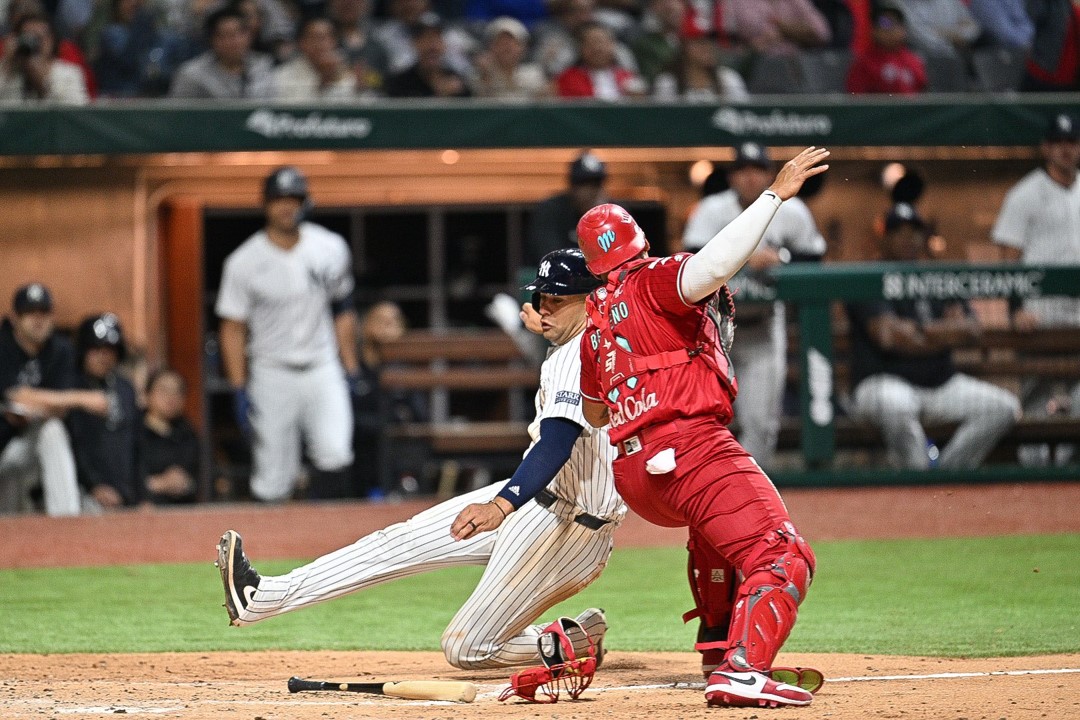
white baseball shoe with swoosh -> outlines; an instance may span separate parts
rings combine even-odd
[[[805,689],[776,681],[764,674],[757,671],[737,672],[726,670],[716,670],[710,675],[705,691],[708,706],[755,707],[802,706],[811,704],[813,695]]]
[[[219,570],[225,590],[225,606],[229,615],[231,625],[238,626],[251,622],[242,616],[251,601],[251,597],[258,588],[261,578],[250,564],[243,551],[241,537],[235,530],[227,530],[217,545],[218,558],[215,564]]]

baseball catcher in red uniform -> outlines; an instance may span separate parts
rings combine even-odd
[[[631,214],[617,205],[605,204],[588,211],[577,224],[578,240],[590,271],[606,281],[587,300],[589,322],[581,342],[582,371],[581,384],[586,419],[597,427],[610,423],[609,436],[619,453],[614,465],[616,486],[628,505],[648,521],[667,527],[689,526],[690,580],[697,608],[686,615],[702,619],[698,645],[708,677],[705,694],[709,706],[780,706],[809,704],[817,682],[800,683],[799,671],[773,675],[773,661],[796,621],[797,610],[810,584],[815,562],[810,547],[794,528],[782,499],[766,475],[728,430],[737,384],[727,353],[732,339],[734,307],[725,283],[752,254],[779,205],[796,194],[806,179],[826,171],[827,150],[809,147],[783,166],[769,189],[694,255],[684,253],[658,258],[648,257],[649,243]]]

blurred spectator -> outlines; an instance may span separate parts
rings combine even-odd
[[[297,56],[274,69],[272,76],[274,99],[293,102],[308,102],[324,100],[349,100],[356,96],[357,79],[347,64],[338,46],[332,22],[326,17],[310,17],[301,20],[298,27],[296,43],[299,49]]]
[[[825,254],[826,246],[809,209],[799,197],[784,202],[777,211],[758,246],[743,268],[729,283],[736,293],[738,330],[730,355],[739,379],[739,392],[735,400],[735,416],[739,424],[738,441],[763,466],[770,465],[777,445],[786,377],[786,324],[784,303],[768,299],[775,296],[769,271],[779,265],[794,261],[817,261]],[[773,165],[766,148],[748,141],[735,148],[735,161],[726,176],[731,189],[702,199],[687,221],[682,244],[686,250],[697,251],[752,204],[769,186],[774,176]],[[747,296],[759,298],[757,302],[738,302]]]
[[[924,92],[927,82],[925,66],[921,58],[907,47],[907,34],[902,11],[896,6],[883,5],[875,9],[873,16],[872,44],[867,51],[857,54],[849,69],[846,82],[847,91],[854,94],[879,94],[912,95]]]
[[[115,315],[106,313],[86,318],[78,327],[76,341],[79,371],[77,375],[76,388],[104,393],[108,399],[108,411],[103,416],[74,409],[67,418],[80,484],[102,508],[109,509],[138,504],[143,498],[142,482],[138,472],[138,440],[140,414],[133,385],[117,371],[126,354],[122,329]]]
[[[667,102],[679,100],[698,102],[742,103],[749,101],[750,96],[742,76],[736,71],[721,64],[718,44],[709,36],[699,36],[685,39],[676,60],[669,69],[656,77],[653,87],[653,95],[656,99]]]
[[[859,21],[859,15],[853,10],[852,5],[861,3],[866,4],[869,0],[825,0],[812,0],[814,6],[826,21],[830,30],[830,39],[828,43],[828,47],[839,49],[851,48],[857,31],[856,26]]]
[[[976,337],[980,328],[964,301],[944,301],[919,299],[850,304],[846,308],[851,324],[852,415],[881,428],[890,463],[898,468],[925,469],[933,464],[950,469],[978,467],[1021,415],[1018,398],[998,386],[957,372],[952,362],[952,349]],[[882,244],[883,260],[913,262],[926,259],[927,226],[911,205],[898,202],[887,216]],[[923,423],[960,423],[958,428],[936,459],[931,457]]]
[[[51,24],[43,15],[27,14],[21,16],[13,27],[13,41],[4,45],[4,58],[0,62],[0,103],[48,102],[75,105],[85,105],[90,101],[82,70],[76,65],[57,57],[56,39]]]
[[[831,31],[825,18],[809,0],[739,0],[726,6],[726,20],[731,24],[740,43],[758,52],[776,55],[795,55],[802,49],[826,46],[831,41]]]
[[[279,0],[232,0],[232,5],[245,17],[252,36],[252,50],[272,57],[275,62],[282,62],[291,57],[297,49],[293,39],[298,35],[299,29]],[[310,16],[302,15],[301,20]]]
[[[727,47],[734,45],[736,40],[730,14],[724,10],[729,4],[728,0],[686,0],[682,34],[688,37],[700,34],[714,34],[722,46]]]
[[[543,0],[467,0],[466,5],[465,17],[471,21],[485,23],[500,17],[511,17],[523,23],[527,28],[531,28],[539,21],[548,17],[548,11],[549,5],[554,4]]]
[[[902,9],[911,45],[914,50],[929,56],[954,56],[965,57],[981,33],[981,29],[963,0],[889,0],[888,4],[894,4]]]
[[[159,29],[155,15],[145,0],[109,0],[109,10],[102,25],[92,29],[87,41],[88,52],[94,59],[94,69],[100,83],[100,92],[103,97],[120,98],[159,96],[166,92],[176,58],[173,46]]]
[[[1034,25],[1027,11],[1025,0],[971,0],[969,6],[972,16],[982,29],[982,34],[979,38],[979,44],[1026,50],[1031,48],[1035,30]]]
[[[541,65],[548,76],[554,78],[575,63],[579,59],[580,32],[586,23],[596,22],[595,12],[596,0],[562,0],[553,11],[550,19],[539,23],[534,33],[536,38],[532,58]],[[619,65],[628,70],[637,71],[636,61],[630,49],[621,43],[615,43],[615,53]]]
[[[44,284],[32,283],[19,288],[13,298],[12,313],[0,326],[0,391],[4,400],[0,417],[0,514],[29,509],[29,492],[40,483],[46,513],[51,516],[78,515],[81,506],[75,462],[69,437],[61,418],[75,408],[102,415],[107,414],[109,402],[103,393],[74,391],[76,369],[74,351],[67,339],[55,333],[52,296]]]
[[[165,369],[152,372],[146,382],[146,406],[139,431],[139,473],[145,498],[156,504],[188,503],[195,500],[200,454],[199,440],[193,428],[183,415],[187,389],[183,378],[174,370]]]
[[[16,37],[12,29],[23,15],[35,15],[49,17],[41,0],[11,0],[7,10],[4,36],[0,38],[0,57],[7,57],[5,49],[8,43],[16,43]],[[97,86],[96,79],[82,49],[72,41],[65,38],[60,38],[57,44],[56,57],[79,66],[82,73],[89,97],[94,98],[97,94]]]
[[[630,44],[640,75],[651,85],[659,74],[664,71],[669,71],[678,59],[682,45],[683,22],[687,11],[683,0],[650,0],[640,23],[641,31]]]
[[[423,24],[432,24],[432,18],[438,18],[442,29],[442,41],[445,47],[445,62],[454,73],[467,79],[473,71],[469,57],[478,48],[478,42],[469,34],[452,25],[447,25],[438,14],[432,10],[431,0],[389,0],[389,18],[378,24],[375,30],[376,37],[387,53],[389,60],[388,69],[391,74],[401,72],[415,65],[417,61],[417,51],[414,39],[414,31]]]
[[[406,474],[417,480],[427,459],[425,448],[410,448],[410,452],[395,452],[393,457],[382,457],[379,443],[387,425],[409,422],[420,422],[428,419],[424,393],[399,389],[387,390],[380,386],[379,376],[385,365],[383,350],[386,344],[400,340],[406,331],[406,321],[400,308],[396,303],[385,301],[374,304],[363,316],[360,324],[359,371],[353,386],[353,405],[356,422],[353,445],[356,460],[354,478],[355,494],[360,497],[380,494],[384,489],[377,485],[378,477],[374,471],[384,460],[388,465],[392,481],[400,481]]]
[[[523,62],[531,35],[523,23],[511,17],[505,16],[491,21],[484,30],[488,49],[474,58],[477,74],[475,92],[477,96],[511,100],[531,100],[552,96],[554,88],[539,65],[529,62]]]
[[[334,24],[338,39],[353,73],[357,80],[357,93],[382,93],[389,66],[389,58],[385,49],[375,37],[373,25],[371,21],[371,0],[328,0],[327,15]]]
[[[596,0],[596,8],[594,14],[594,19],[609,28],[615,36],[622,37],[635,32],[646,4],[646,0]]]
[[[1070,0],[1028,0],[1027,7],[1035,28],[1031,51],[1027,59],[1025,76],[1019,89],[1030,92],[1065,92],[1080,89],[1080,8]]]
[[[609,200],[605,191],[607,168],[604,162],[593,153],[587,151],[582,153],[568,166],[568,189],[538,203],[531,217],[525,239],[522,262],[524,269],[535,268],[543,256],[556,249],[577,247],[576,226],[582,215],[590,209]]]
[[[465,78],[450,67],[447,55],[443,24],[440,18],[433,13],[426,13],[410,30],[417,60],[411,67],[390,76],[386,86],[387,96],[395,98],[458,97],[469,97],[471,92]]]
[[[1043,160],[1042,166],[1029,172],[1006,195],[991,234],[993,241],[1000,246],[1005,260],[1030,264],[1080,264],[1080,180],[1077,175],[1080,162],[1080,119],[1068,114],[1057,114],[1050,123],[1040,147]],[[1080,327],[1080,298],[1033,298],[1022,304],[1018,302],[1010,304],[1012,325],[1019,333],[1040,327]],[[1080,418],[1080,383],[1040,381],[1036,378],[1026,378],[1022,390],[1026,412],[1036,417],[1059,414]]]
[[[252,35],[244,17],[236,8],[226,7],[210,14],[206,19],[205,30],[211,49],[182,65],[174,76],[169,95],[176,98],[201,99],[270,99],[274,96],[271,79],[272,63],[270,56],[251,51]]]
[[[580,49],[578,61],[558,75],[556,81],[558,96],[566,98],[592,98],[609,101],[646,96],[646,83],[633,71],[619,65],[616,56],[616,42],[611,30],[597,22],[588,22],[579,28]]]
[[[162,30],[180,47],[177,56],[181,62],[193,58],[208,49],[208,39],[205,33],[205,26],[207,17],[222,6],[222,0],[154,0],[157,8],[163,13]]]
[[[45,0],[47,14],[54,26],[55,33],[58,38],[68,39],[78,44],[82,44],[84,30],[88,25],[94,12],[95,0]]]

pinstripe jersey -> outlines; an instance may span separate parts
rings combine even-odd
[[[300,240],[291,250],[285,250],[273,244],[263,229],[249,238],[226,259],[216,309],[220,317],[245,323],[249,328],[247,352],[253,361],[274,364],[314,365],[336,361],[338,353],[330,306],[332,302],[345,299],[354,289],[351,254],[343,237],[319,225],[305,222],[299,226]]]
[[[557,495],[572,502],[583,512],[606,519],[620,517],[627,511],[615,489],[611,466],[617,451],[610,443],[606,428],[595,429],[586,421],[582,412],[580,389],[581,362],[579,350],[581,338],[581,332],[562,345],[550,348],[541,369],[540,384],[535,399],[536,416],[528,428],[532,442],[529,449],[540,439],[540,422],[547,418],[565,418],[583,427],[582,435],[575,443],[569,459],[549,485],[549,489]]]

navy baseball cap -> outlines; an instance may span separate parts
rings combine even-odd
[[[31,312],[51,312],[53,308],[53,300],[50,292],[43,284],[35,282],[21,287],[15,293],[12,304],[13,310],[16,314],[23,314]]]
[[[1054,142],[1069,141],[1076,142],[1080,141],[1080,122],[1078,122],[1076,117],[1066,113],[1060,113],[1055,116],[1047,130],[1044,140],[1048,142]]]
[[[921,229],[926,229],[926,223],[911,204],[904,202],[899,202],[892,207],[886,217],[885,222],[885,226],[886,230],[892,230],[906,223]]]
[[[734,169],[752,166],[768,169],[772,167],[772,163],[767,150],[764,146],[754,142],[745,142],[736,147],[736,153],[733,165]]]
[[[569,170],[569,179],[571,184],[601,183],[607,178],[606,164],[591,152],[582,152],[571,164]]]

